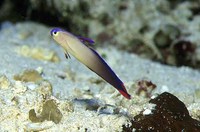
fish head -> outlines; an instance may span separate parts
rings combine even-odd
[[[50,33],[53,39],[59,44],[61,44],[63,40],[63,36],[62,38],[63,34],[62,36],[63,33],[61,33],[65,31],[59,28],[55,28],[53,29],[52,29]]]
[[[69,45],[68,40],[69,42],[72,36],[71,34],[64,30],[60,28],[55,28],[51,30],[50,33],[52,37],[57,43],[58,44],[64,48],[66,51],[68,46],[68,43]]]

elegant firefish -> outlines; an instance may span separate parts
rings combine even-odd
[[[94,44],[94,41],[91,39],[79,36],[76,36],[62,29],[58,28],[55,28],[51,30],[51,35],[56,42],[64,49],[66,58],[70,58],[70,54],[72,55],[82,63],[102,78],[109,83],[119,91],[122,95],[128,99],[132,98],[131,97],[128,93],[123,83],[117,76],[113,71],[98,53],[93,49],[85,43]]]

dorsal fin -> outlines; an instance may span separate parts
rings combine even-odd
[[[87,44],[92,45],[94,45],[95,41],[94,43],[94,39],[93,41],[92,39],[80,36],[77,36],[78,39],[83,43],[87,45]]]

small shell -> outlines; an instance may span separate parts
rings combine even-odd
[[[44,121],[46,122],[36,123],[30,123],[26,124],[26,130],[29,131],[39,131],[46,130],[52,127],[54,124],[52,121]]]

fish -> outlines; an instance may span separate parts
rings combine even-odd
[[[124,85],[124,84],[118,77],[110,67],[98,53],[90,46],[87,45],[94,45],[95,42],[92,39],[80,36],[77,36],[67,31],[60,28],[53,28],[50,32],[50,33],[52,37],[58,45],[60,45],[64,50],[66,58],[69,59],[72,54],[76,59],[82,63],[92,71],[94,72],[103,79],[110,84],[120,92],[125,98],[130,99],[131,99],[131,95],[129,94],[128,93]]]

